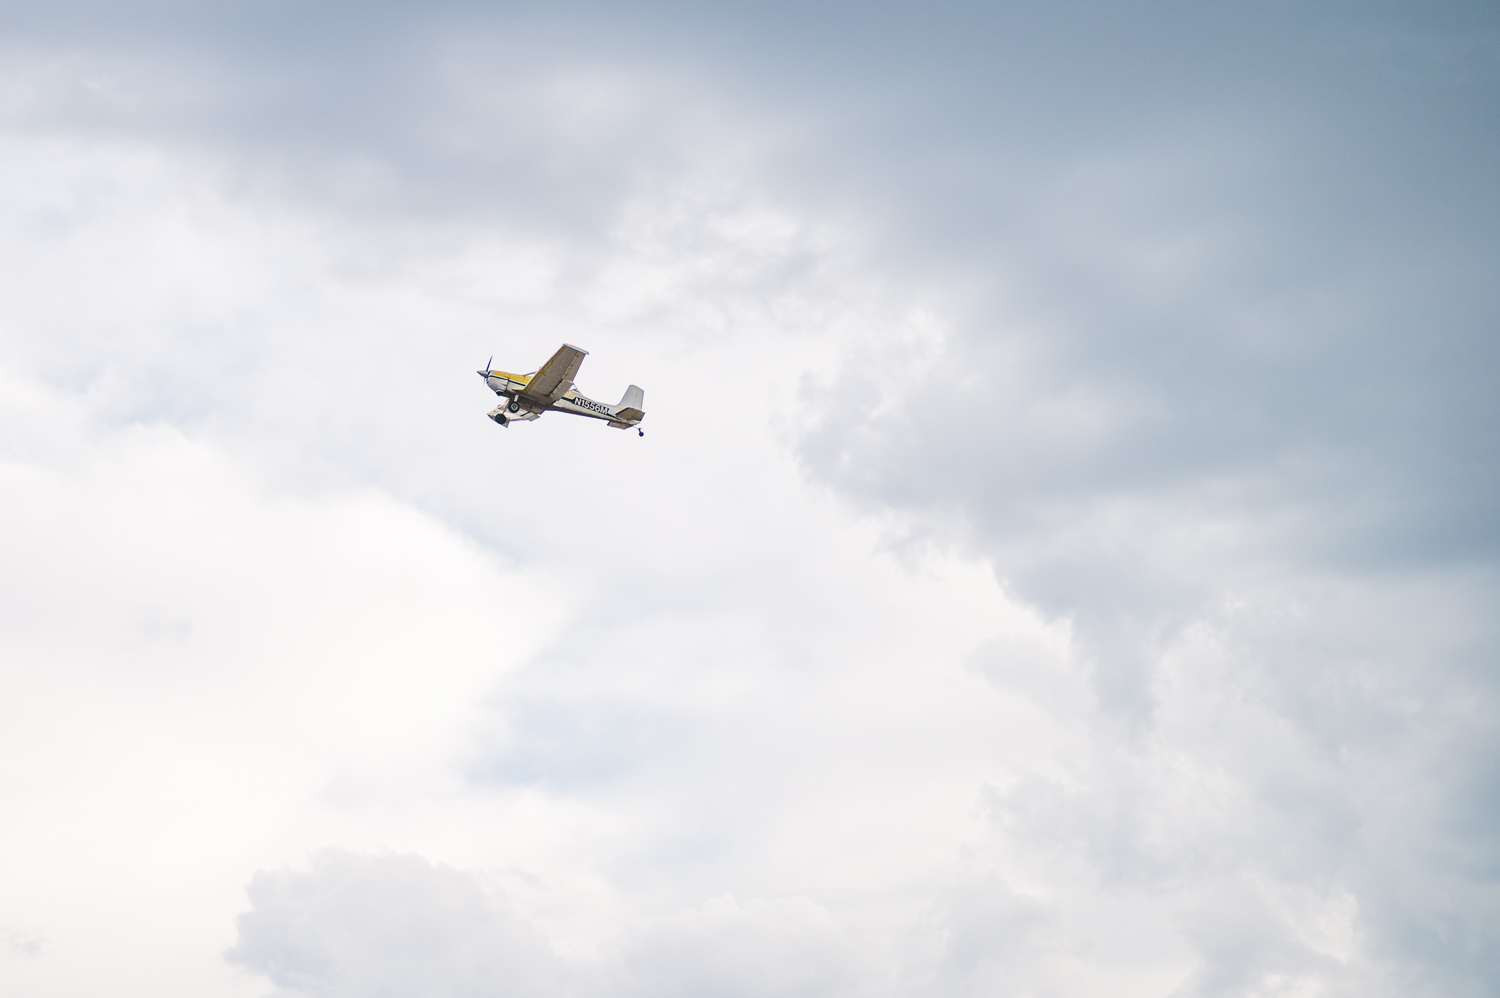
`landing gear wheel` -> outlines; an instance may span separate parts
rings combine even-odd
[[[645,436],[644,435],[644,431],[640,429],[638,429],[638,435],[641,437]]]
[[[511,401],[506,407],[509,412],[514,413],[518,413],[521,407],[519,403],[515,401]]]

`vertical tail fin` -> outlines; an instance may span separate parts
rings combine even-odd
[[[643,390],[639,387],[631,384],[627,389],[619,404],[623,408],[631,408],[643,410],[644,394]]]

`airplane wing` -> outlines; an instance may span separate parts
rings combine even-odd
[[[526,397],[540,401],[555,402],[571,388],[587,351],[565,343],[530,380],[522,393]]]

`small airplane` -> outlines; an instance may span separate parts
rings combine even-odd
[[[640,436],[645,434],[637,425],[644,419],[643,405],[644,393],[638,386],[630,385],[616,407],[584,397],[574,389],[574,379],[588,351],[565,343],[539,370],[528,374],[514,374],[490,369],[491,358],[485,369],[477,372],[491,389],[506,400],[486,415],[503,427],[517,421],[534,420],[547,411],[565,412],[608,421],[609,426],[624,429],[636,427]]]

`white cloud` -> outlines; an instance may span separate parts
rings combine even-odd
[[[560,951],[594,963],[631,920],[663,921],[654,946],[694,929],[676,917],[728,892],[747,899],[743,912],[787,953],[768,982],[826,982],[853,972],[842,949],[803,969],[801,939],[811,890],[863,906],[864,884],[902,854],[899,897],[855,918],[879,941],[925,902],[920,871],[943,866],[967,827],[977,776],[928,777],[933,754],[961,761],[988,726],[984,682],[961,666],[967,651],[995,629],[1036,627],[977,566],[942,557],[898,562],[877,550],[877,532],[806,488],[777,437],[795,417],[792,376],[866,314],[835,256],[790,282],[773,273],[829,249],[732,185],[688,180],[678,208],[625,210],[606,257],[566,295],[544,275],[568,269],[568,247],[460,227],[403,249],[401,229],[366,234],[230,195],[210,165],[117,147],[17,142],[21,168],[62,180],[12,188],[11,214],[31,219],[61,200],[91,205],[66,229],[32,236],[26,264],[42,275],[137,266],[150,279],[105,281],[77,300],[41,282],[15,287],[7,307],[6,576],[8,702],[6,791],[29,816],[7,841],[36,859],[8,880],[6,917],[42,925],[56,946],[26,981],[43,995],[96,986],[237,994],[255,983],[214,973],[249,873],[327,846],[400,849],[474,869],[516,870],[506,883]],[[509,350],[523,364],[586,322],[598,330],[584,386],[647,382],[647,440],[551,419],[545,435],[499,430],[483,419],[485,393],[471,373],[479,350]],[[524,293],[469,293],[451,275],[469,273],[480,289],[507,260],[523,261]],[[499,307],[535,325],[532,336],[498,338],[477,319]],[[728,973],[744,948],[681,975]],[[630,265],[632,297],[619,298],[616,260]],[[712,339],[699,323],[728,300]],[[671,227],[633,223],[677,212]],[[65,899],[99,893],[83,910]],[[454,266],[434,268],[434,245]]]

